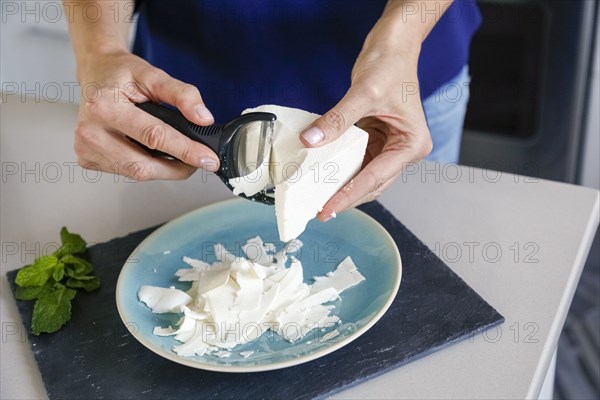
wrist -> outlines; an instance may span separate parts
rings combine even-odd
[[[131,53],[127,47],[117,41],[100,41],[97,43],[90,41],[84,46],[78,46],[75,50],[75,54],[77,69],[77,77],[80,82],[92,78],[90,75],[96,66],[103,64],[107,58]]]
[[[398,56],[407,61],[415,61],[415,66],[421,51],[422,40],[420,35],[400,18],[396,18],[390,15],[383,15],[366,38],[363,49],[363,52],[383,54],[391,54]]]
[[[408,54],[419,54],[420,52],[422,43],[426,36],[422,32],[421,26],[416,25],[411,19],[401,14],[395,13],[389,13],[383,15],[378,22],[381,26],[383,35],[386,39],[387,44]]]

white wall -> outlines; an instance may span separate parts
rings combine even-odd
[[[34,1],[0,0],[0,92],[27,94],[40,101],[78,103],[80,95],[77,83],[75,58],[69,40],[67,25],[67,18],[60,0],[38,0]],[[84,13],[82,7],[74,8],[74,12]],[[135,29],[134,22],[131,29]]]
[[[21,93],[28,93],[41,101],[78,101],[79,95],[76,87],[75,60],[70,46],[65,15],[60,1],[16,1],[0,0],[0,91],[6,93],[17,91]]]

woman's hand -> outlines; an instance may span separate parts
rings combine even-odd
[[[175,106],[190,120],[199,125],[208,125],[214,122],[212,115],[204,105],[198,88],[175,79],[129,52],[125,51],[86,60],[85,65],[78,65],[78,76],[83,90],[77,127],[75,133],[75,150],[80,165],[85,168],[96,169],[130,177],[137,180],[166,179],[186,179],[199,167],[215,172],[219,163],[217,156],[207,147],[186,137],[167,124],[136,107],[134,103],[149,101],[164,102]],[[177,159],[173,160],[153,156],[136,142],[171,155]]]
[[[197,88],[177,80],[128,51],[128,41],[132,18],[114,18],[115,10],[121,15],[130,15],[134,9],[134,0],[125,0],[117,3],[97,0],[83,0],[75,6],[64,7],[68,15],[70,34],[77,62],[77,75],[82,91],[80,109],[75,136],[75,150],[80,165],[85,168],[101,170],[127,176],[139,180],[162,179],[183,179],[189,177],[198,167],[215,172],[219,166],[218,158],[209,148],[188,138],[160,120],[136,107],[134,103],[149,101],[168,103],[176,107],[191,121],[199,125],[210,125],[215,121],[205,105]],[[176,160],[154,157],[136,142],[174,156]],[[94,9],[99,10],[97,19],[91,20],[77,7],[94,5]]]
[[[368,132],[369,138],[362,170],[327,202],[318,216],[321,221],[329,220],[333,212],[337,213],[375,199],[394,181],[406,164],[422,159],[432,150],[432,143],[422,106],[417,75],[417,65],[422,42],[436,21],[424,24],[417,12],[417,18],[405,15],[404,2],[390,2],[384,14],[369,34],[352,71],[352,83],[347,93],[335,107],[318,119],[301,134],[301,139],[307,147],[318,147],[335,140],[354,124]]]

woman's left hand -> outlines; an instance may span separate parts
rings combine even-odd
[[[398,23],[383,16],[368,36],[352,71],[352,83],[347,93],[335,107],[318,119],[301,134],[301,141],[308,147],[318,147],[335,140],[354,124],[368,132],[369,138],[362,169],[350,182],[329,200],[317,216],[322,222],[330,219],[333,212],[337,213],[375,199],[394,181],[406,164],[422,159],[432,150],[432,143],[422,106],[417,75],[417,66],[422,38],[417,32],[407,36],[390,35],[390,24]]]

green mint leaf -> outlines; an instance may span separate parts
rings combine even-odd
[[[69,232],[66,227],[62,227],[60,232],[61,240],[63,245],[69,245],[76,249],[75,253],[79,253],[84,252],[87,244],[83,238],[78,234]]]
[[[19,300],[33,300],[41,296],[47,292],[52,289],[53,284],[50,282],[46,282],[44,285],[40,286],[21,287],[17,287],[15,294],[15,298]]]
[[[24,267],[17,273],[16,280],[17,285],[26,287],[29,286],[40,286],[47,282],[58,263],[57,257],[53,256],[42,256],[35,260],[34,264]]]
[[[91,276],[81,277],[82,278],[91,278],[85,280],[73,278],[69,278],[66,283],[67,286],[71,288],[78,289],[83,288],[86,292],[90,292],[99,288],[100,284],[100,280],[96,277]]]
[[[76,296],[76,291],[72,289],[67,288],[62,285],[56,285],[55,288],[42,295],[36,300],[33,311],[32,320],[32,331],[34,335],[38,335],[43,332],[50,333],[54,332],[61,328],[71,317],[71,300]]]
[[[55,253],[58,257],[67,254],[74,254],[83,253],[86,248],[86,243],[79,234],[71,233],[68,231],[66,227],[62,227],[60,233],[62,244],[61,248]]]
[[[86,275],[92,272],[93,268],[91,264],[87,261],[79,257],[75,256],[71,254],[66,254],[60,258],[60,261],[70,266],[67,270],[67,275],[73,277],[81,275]]]
[[[53,279],[57,282],[60,282],[63,278],[65,274],[65,264],[59,261],[55,267],[52,274]]]

